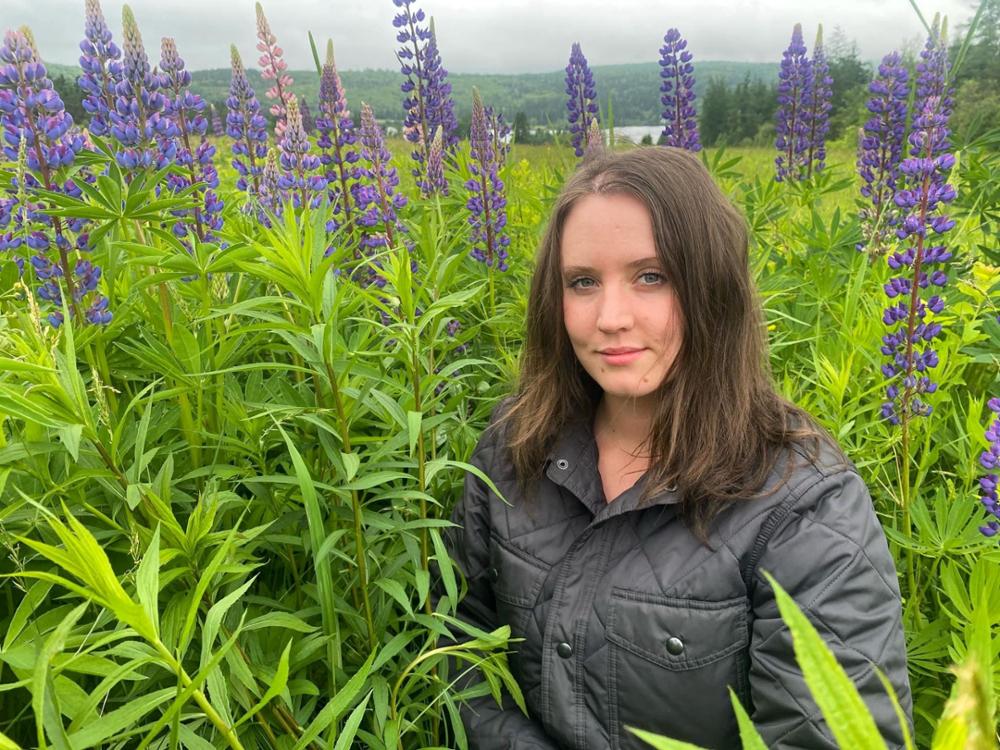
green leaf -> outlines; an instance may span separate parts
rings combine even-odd
[[[732,688],[729,688],[731,702],[737,721],[743,750],[769,750]]]
[[[348,482],[354,479],[360,466],[361,458],[356,452],[348,453],[340,452],[340,455],[343,461],[345,473],[344,480]]]
[[[399,582],[392,579],[381,578],[375,581],[375,585],[387,593],[397,602],[412,616],[413,612],[409,597],[403,587]]]
[[[160,542],[160,525],[157,524],[150,542],[138,567],[136,575],[136,593],[140,604],[153,624],[157,635],[159,635],[159,612],[158,605],[160,556],[159,552]]]
[[[79,450],[82,433],[84,428],[84,424],[69,424],[58,427],[56,431],[62,443],[75,461],[79,461]]]
[[[176,688],[166,688],[149,693],[133,697],[122,707],[100,716],[69,737],[74,748],[90,748],[101,745],[104,741],[122,731],[133,727],[148,713],[176,695]]]
[[[423,413],[414,411],[407,411],[407,419],[409,442],[409,454],[413,456],[420,432]]]
[[[344,712],[360,692],[368,677],[375,657],[374,651],[366,661],[339,691],[329,701],[303,732],[292,750],[302,750],[339,719],[340,715]]]
[[[345,722],[344,726],[335,743],[333,750],[347,750],[353,742],[371,696],[371,691],[364,698],[353,710]]]
[[[853,683],[812,625],[793,600],[768,572],[763,573],[773,589],[781,616],[791,632],[796,659],[801,667],[805,681],[840,747],[855,750],[884,750],[886,746],[870,713]]]
[[[627,730],[645,742],[658,750],[706,750],[699,746],[689,743],[664,737],[653,733],[626,726]]]
[[[257,713],[271,700],[285,690],[288,682],[290,649],[293,641],[289,640],[281,656],[273,678],[264,694],[258,703],[254,706],[240,719],[235,723],[234,728],[239,726],[250,719]]]
[[[47,747],[46,738],[47,733],[57,750],[70,750],[71,745],[65,731],[52,683],[51,663],[55,656],[63,650],[66,640],[89,605],[85,602],[73,609],[57,626],[44,643],[33,671],[31,690],[31,700],[35,718],[36,730],[39,746],[43,749]]]
[[[28,590],[22,599],[9,623],[3,644],[3,651],[7,651],[24,629],[28,619],[40,605],[52,586],[52,582],[42,581],[37,581]]]
[[[21,750],[21,747],[16,743],[11,740],[2,733],[0,733],[0,750]]]

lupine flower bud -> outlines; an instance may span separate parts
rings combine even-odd
[[[953,106],[951,89],[948,84],[949,70],[946,21],[936,14],[928,37],[916,66],[916,96],[914,104],[914,112],[924,112],[930,100],[934,101],[947,126]],[[951,146],[946,139],[940,145],[942,151],[947,151]]]
[[[806,177],[825,168],[826,146],[826,138],[829,128],[829,112],[832,106],[832,79],[829,74],[829,65],[825,56],[822,37],[822,25],[819,25],[811,63],[812,73],[812,84],[808,89],[805,101],[806,110],[805,115],[808,126],[808,147],[806,157]]]
[[[311,112],[311,110],[306,99],[302,99],[300,103],[300,111],[302,118],[302,122],[303,128],[307,135],[311,135],[315,128],[315,121]]]
[[[867,106],[870,116],[864,126],[859,152],[858,170],[863,182],[861,194],[871,202],[871,207],[862,210],[861,215],[863,243],[858,246],[858,250],[866,249],[875,255],[883,252],[897,222],[894,198],[900,174],[899,168],[904,151],[908,90],[908,73],[898,53],[892,52],[883,58],[876,76],[869,86],[870,97]]]
[[[604,147],[603,137],[598,122],[595,120],[591,122],[590,127],[587,133],[587,137],[584,158],[590,158],[602,152]]]
[[[687,49],[687,41],[683,39],[676,28],[670,28],[664,36],[664,44],[660,50],[661,103],[664,108],[662,115],[665,122],[663,133],[664,145],[682,148],[692,151],[701,150],[694,104],[695,99],[692,54]]]
[[[321,203],[326,186],[326,179],[320,174],[310,174],[320,167],[319,157],[310,153],[311,145],[303,126],[301,113],[294,95],[287,102],[287,120],[285,132],[280,144],[280,155],[279,160],[283,173],[278,181],[279,188],[292,196],[294,206],[315,208]]]
[[[985,436],[990,446],[980,456],[979,460],[980,464],[987,472],[980,480],[980,488],[981,492],[980,501],[991,517],[986,524],[980,527],[981,533],[988,537],[994,537],[1000,530],[1000,500],[998,500],[998,485],[1000,485],[1000,430],[1000,398],[992,398],[988,403],[989,409],[996,415],[985,431]]]
[[[493,125],[477,89],[474,88],[470,134],[471,150],[470,172],[473,176],[464,184],[469,194],[466,206],[470,213],[471,239],[472,249],[470,254],[473,258],[498,271],[507,271],[507,248],[511,240],[505,231],[506,221],[505,185],[499,176],[499,164],[494,143]]]
[[[293,95],[291,89],[293,79],[286,73],[287,65],[283,58],[283,49],[276,44],[276,38],[272,31],[266,18],[261,3],[256,3],[258,50],[262,53],[258,61],[261,68],[261,77],[265,80],[273,80],[274,84],[265,92],[268,99],[277,100],[270,107],[271,114],[276,118],[275,135],[279,138],[283,135],[287,118],[286,108],[290,99]]]
[[[887,391],[888,400],[882,405],[882,416],[894,425],[907,421],[913,416],[928,416],[933,409],[921,397],[938,389],[926,373],[938,364],[938,356],[930,343],[941,334],[942,326],[927,314],[937,315],[944,309],[944,300],[936,293],[926,300],[921,298],[920,290],[946,285],[947,275],[938,266],[947,262],[952,255],[937,237],[955,224],[937,211],[955,198],[955,190],[944,182],[954,162],[952,154],[940,153],[940,143],[947,138],[947,129],[937,103],[931,99],[923,112],[915,118],[909,141],[915,155],[903,161],[900,170],[906,177],[906,189],[896,192],[894,202],[902,211],[902,219],[896,231],[898,238],[909,241],[907,248],[886,258],[893,270],[908,269],[906,274],[891,279],[884,286],[886,295],[894,302],[884,311],[883,321],[890,330],[883,338],[882,353],[890,359],[881,369],[890,382]]]
[[[778,108],[776,116],[776,145],[779,155],[776,159],[776,180],[801,179],[805,176],[809,142],[809,122],[805,114],[805,106],[812,84],[812,66],[806,55],[806,48],[803,41],[801,24],[795,24],[790,44],[783,54],[779,73],[778,96]]]
[[[267,151],[258,189],[255,198],[258,219],[267,227],[272,226],[271,217],[281,217],[284,207],[288,199],[286,194],[279,186],[281,172],[279,167],[278,150],[272,147]]]
[[[570,125],[571,141],[577,158],[583,156],[586,134],[592,120],[598,120],[598,106],[596,100],[596,88],[593,76],[579,43],[573,43],[569,63],[566,68],[566,84],[568,119]]]
[[[443,132],[441,126],[437,127],[428,153],[427,172],[426,181],[421,191],[424,198],[436,193],[447,195],[449,188],[444,175],[443,160]]]
[[[266,120],[260,112],[260,104],[248,80],[239,54],[235,46],[231,46],[231,56],[232,76],[229,96],[227,100],[227,134],[233,139],[232,152],[234,156],[232,163],[239,175],[236,185],[238,189],[245,191],[252,196],[258,194],[260,178],[267,152]]]
[[[107,134],[111,126],[110,113],[115,107],[116,89],[122,75],[121,52],[112,39],[112,35],[105,21],[99,0],[86,0],[85,23],[85,39],[79,44],[82,54],[79,61],[83,74],[76,80],[84,93],[82,107],[92,117],[88,127],[92,134],[100,136]]]

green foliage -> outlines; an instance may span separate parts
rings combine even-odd
[[[532,259],[553,198],[576,161],[565,145],[516,145],[502,176],[508,187],[511,272],[493,275],[468,257],[462,181],[467,175],[465,151],[450,169],[451,197],[420,201],[408,183],[407,243],[381,253],[385,289],[361,289],[341,273],[355,251],[350,236],[326,238],[324,210],[288,213],[269,230],[241,211],[242,198],[224,186],[226,246],[181,246],[170,233],[171,212],[188,196],[157,197],[157,175],[127,183],[105,154],[91,157],[97,182],[76,199],[48,195],[52,214],[88,216],[114,318],[109,326],[51,329],[9,262],[0,265],[0,536],[6,553],[0,564],[0,732],[20,746],[370,748],[464,747],[457,711],[464,698],[505,691],[524,702],[506,664],[510,631],[478,632],[453,617],[464,583],[444,552],[448,513],[470,466],[465,462],[494,405],[515,381]],[[949,289],[948,324],[934,415],[918,431],[911,504],[899,504],[899,437],[878,419],[884,266],[859,254],[852,149],[831,149],[829,170],[800,185],[774,184],[770,149],[705,150],[702,160],[746,215],[751,230],[751,264],[764,302],[774,376],[784,394],[811,411],[839,439],[869,484],[903,577],[917,747],[975,736],[995,714],[998,676],[981,665],[998,664],[1000,554],[977,530],[976,480],[986,399],[1000,384],[996,235],[1000,170],[993,140],[984,137],[961,153],[953,246],[963,260]],[[735,707],[746,742],[754,740],[748,718]],[[484,681],[461,688],[468,672],[480,672]],[[955,680],[951,664],[968,664]]]

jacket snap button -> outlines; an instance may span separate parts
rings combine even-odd
[[[679,638],[675,637],[671,637],[666,642],[666,648],[669,653],[676,656],[682,654],[685,648],[683,641]]]
[[[569,643],[565,642],[562,642],[557,645],[556,650],[558,655],[563,658],[566,659],[570,658],[573,654],[573,649]]]
[[[499,571],[494,567],[490,567],[487,572],[488,577],[491,582],[496,582],[499,578]]]
[[[569,462],[565,459],[558,459],[556,462],[556,466],[561,470],[565,470],[569,467]]]

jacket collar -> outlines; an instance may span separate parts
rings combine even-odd
[[[593,513],[596,522],[631,511],[656,505],[677,505],[680,501],[680,494],[673,490],[668,490],[657,494],[640,504],[640,499],[648,477],[646,472],[634,484],[611,503],[606,502],[598,466],[598,451],[592,428],[592,417],[587,415],[573,418],[565,424],[558,434],[546,459],[544,473],[549,480],[570,492]]]

